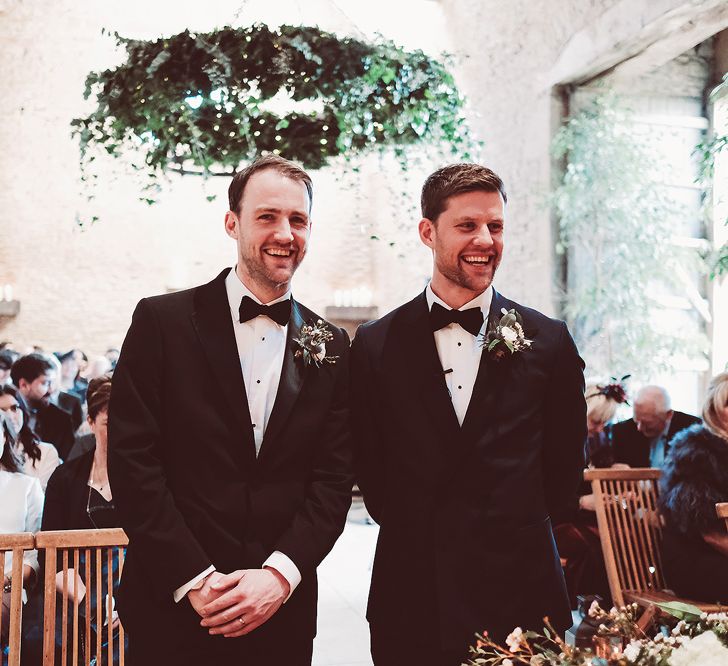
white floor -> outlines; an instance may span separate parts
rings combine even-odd
[[[378,527],[364,523],[365,515],[360,506],[353,506],[344,531],[334,548],[318,568],[319,586],[318,619],[318,632],[314,644],[313,666],[371,666],[368,625],[365,618],[366,605]]]

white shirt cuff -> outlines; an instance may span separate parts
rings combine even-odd
[[[175,590],[173,595],[175,603],[179,603],[180,600],[184,598],[189,591],[200,581],[211,573],[215,571],[215,567],[211,565],[210,567],[188,582]]]
[[[263,564],[263,568],[270,567],[275,569],[288,581],[290,588],[289,594],[284,603],[286,603],[302,579],[299,569],[289,557],[279,551],[274,551]]]

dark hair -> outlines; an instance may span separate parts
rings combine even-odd
[[[421,208],[423,217],[435,222],[446,207],[448,199],[453,196],[474,191],[499,192],[505,204],[508,201],[503,182],[500,177],[487,167],[471,163],[459,163],[442,167],[430,175],[424,183],[421,194]]]
[[[13,383],[17,388],[21,379],[25,379],[28,382],[32,382],[41,375],[45,374],[54,369],[53,365],[47,360],[43,354],[35,352],[21,357],[13,364],[11,371],[11,376]]]
[[[2,350],[0,353],[0,370],[10,370],[17,356],[14,357],[12,353],[8,350]]]
[[[29,415],[23,411],[23,425],[16,437],[20,442],[26,454],[30,458],[35,461],[39,461],[41,457],[41,451],[39,445],[40,439],[30,427],[29,422]],[[9,395],[16,399],[21,410],[22,408],[22,401],[18,399],[18,390],[13,386],[10,385],[0,386],[0,395]]]
[[[7,471],[15,473],[21,472],[22,466],[15,453],[14,448],[15,441],[8,428],[8,426],[4,419],[3,419],[0,425],[0,434],[4,439],[4,448],[2,456],[0,458],[0,465]]]
[[[303,182],[306,188],[309,199],[309,210],[312,203],[313,191],[311,178],[303,169],[293,162],[274,154],[269,154],[258,158],[242,170],[236,173],[228,189],[229,209],[235,213],[239,211],[245,187],[251,176],[256,173],[268,169],[275,170],[280,174],[290,179]]]
[[[106,375],[101,376],[93,379],[89,382],[86,399],[88,411],[88,416],[91,421],[95,421],[100,412],[108,408],[111,392],[112,381],[110,376]]]

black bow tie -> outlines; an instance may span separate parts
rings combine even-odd
[[[255,301],[247,295],[242,298],[239,310],[239,319],[240,323],[248,321],[262,315],[266,316],[280,325],[284,326],[289,322],[291,311],[291,299],[289,298],[269,306],[260,304]]]
[[[465,310],[446,309],[437,303],[433,303],[430,313],[430,319],[433,331],[436,331],[447,326],[452,323],[456,323],[469,332],[474,336],[478,335],[484,321],[483,315],[480,308],[469,308]]]

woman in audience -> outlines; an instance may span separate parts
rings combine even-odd
[[[565,560],[564,572],[572,608],[577,608],[577,595],[600,595],[606,605],[611,601],[596,520],[594,497],[589,483],[584,482],[580,493],[578,510],[572,522],[559,524],[554,529],[554,535],[560,555]],[[585,456],[587,467],[592,468],[619,467],[623,466],[614,462],[609,434],[605,428],[613,419],[620,403],[626,403],[626,393],[621,383],[608,384],[591,383],[586,387],[585,396],[587,407],[587,439],[585,443]]]
[[[17,399],[17,389],[10,385],[0,386],[0,411],[4,412],[6,418],[15,433],[14,442],[15,440],[14,452],[19,460],[22,473],[38,478],[43,490],[46,488],[49,478],[60,462],[57,451],[53,445],[45,442],[41,442],[35,433],[31,430]]]
[[[0,412],[0,499],[0,534],[8,534],[24,532],[37,532],[40,528],[43,505],[43,494],[38,479],[20,473],[20,465],[14,453],[14,439],[3,412]],[[0,631],[0,642],[5,644],[8,636],[10,612],[10,597],[12,566],[12,552],[7,552],[5,558],[2,599],[3,610]],[[22,573],[23,583],[23,603],[27,600],[26,590],[34,583],[38,568],[37,552],[33,550],[24,552]]]
[[[92,450],[61,465],[53,474],[47,486],[45,509],[43,515],[42,530],[101,529],[119,527],[107,472],[107,430],[108,408],[111,389],[111,379],[105,376],[94,379],[89,383],[87,395],[88,422],[96,441]],[[84,580],[85,568],[81,560],[78,575],[71,568],[69,575],[68,590],[76,589],[80,602],[88,592],[91,599],[91,608],[95,609],[97,589],[94,565],[91,569],[92,581]],[[108,562],[105,552],[102,557],[103,564],[101,590],[103,607],[106,612]],[[118,585],[118,551],[114,550],[111,562],[113,582],[112,597]],[[106,645],[107,635],[104,629],[103,638],[104,654],[98,656],[99,662],[106,659]],[[56,578],[57,591],[62,592],[63,576],[60,571]],[[95,610],[92,609],[91,626],[93,631],[97,631]],[[116,632],[119,621],[114,611],[111,621]],[[86,640],[86,645],[95,651],[95,641]],[[118,642],[115,638],[114,647],[116,653]],[[69,605],[74,596],[69,593]],[[58,633],[57,642],[62,638]],[[83,611],[84,604],[79,604]]]
[[[672,439],[661,482],[660,503],[665,520],[663,534],[662,557],[666,583],[677,595],[698,601],[728,604],[728,535],[724,522],[716,517],[715,503],[728,501],[728,371],[715,376],[710,384],[703,410],[703,424],[697,424],[680,432]]]

